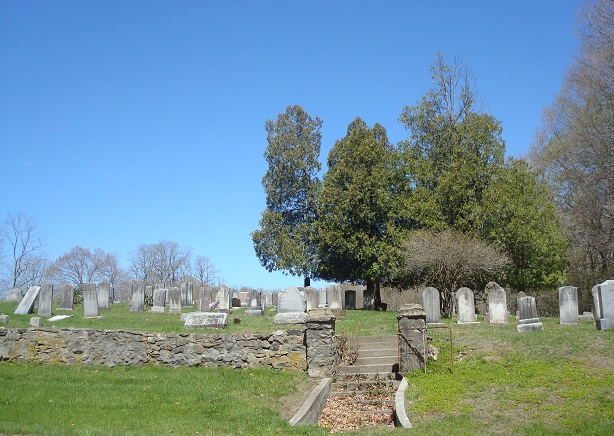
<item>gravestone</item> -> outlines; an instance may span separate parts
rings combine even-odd
[[[109,310],[110,292],[110,283],[106,282],[102,282],[98,284],[98,304],[99,310]]]
[[[60,299],[59,310],[73,310],[74,298],[74,286],[69,283],[65,283],[60,286]]]
[[[509,316],[507,307],[506,294],[505,290],[495,282],[489,282],[486,286],[485,290],[488,300],[488,311],[487,318],[488,322],[496,324],[504,324],[508,322],[508,316]]]
[[[182,307],[189,307],[188,298],[188,292],[187,283],[183,282],[182,282],[180,286],[180,293],[181,303]]]
[[[100,316],[99,313],[98,300],[97,298],[96,287],[94,283],[84,283],[81,288],[82,289],[84,312],[84,318],[96,318]]]
[[[421,305],[417,304],[404,304],[397,313],[399,340],[399,373],[404,375],[412,371],[424,368],[426,364],[426,313]]]
[[[144,312],[145,291],[145,287],[143,283],[138,283],[132,282],[132,294],[130,312]]]
[[[221,312],[192,312],[187,314],[184,326],[187,328],[227,328],[227,313]]]
[[[265,295],[265,306],[270,307],[273,305],[272,297],[272,293],[271,292],[267,292],[263,295]]]
[[[273,318],[273,324],[277,325],[290,324],[305,324],[309,316],[306,312],[286,312],[284,313],[277,313]]]
[[[558,289],[559,295],[559,304],[560,324],[578,324],[579,320],[578,301],[577,287],[569,286],[565,286]]]
[[[327,300],[329,309],[334,310],[342,310],[342,306],[341,289],[339,285],[331,285],[326,288],[327,294]]]
[[[305,312],[306,308],[306,303],[298,288],[293,286],[289,286],[278,294],[278,313],[297,312]]]
[[[523,332],[539,330],[543,330],[543,325],[538,318],[535,298],[531,296],[525,296],[518,299],[517,303],[518,305],[518,316],[519,316],[517,328],[517,332]]]
[[[436,323],[440,323],[440,297],[439,292],[436,288],[432,287],[428,287],[423,290],[422,295],[423,308],[426,314],[426,322],[431,324]]]
[[[249,295],[250,303],[248,309],[245,310],[245,315],[250,316],[263,316],[264,312],[262,306],[261,291],[254,289],[249,291]]]
[[[42,318],[40,317],[31,317],[29,321],[30,325],[34,327],[40,327],[42,324]]]
[[[31,286],[19,304],[14,313],[18,315],[26,315],[32,312],[35,302],[38,297],[40,290],[40,286]]]
[[[278,297],[279,293],[280,292],[276,291],[272,293],[271,298],[272,304],[276,310],[277,309],[278,309],[279,304]]]
[[[218,302],[218,308],[220,311],[224,311],[228,312],[231,307],[231,301],[232,293],[231,289],[224,285],[220,285],[217,290],[217,296],[215,301]]]
[[[179,288],[175,287],[168,290],[169,300],[169,313],[181,313],[182,311],[181,296],[181,292]]]
[[[187,306],[192,307],[193,307],[194,303],[194,283],[190,282],[188,282],[187,287]]]
[[[348,310],[356,310],[356,291],[354,290],[348,290],[346,291],[345,292],[345,309]]]
[[[327,300],[327,291],[324,289],[319,291],[320,294],[319,299],[319,303],[318,307],[321,308],[323,308],[328,307]]]
[[[306,310],[309,311],[317,308],[318,306],[318,301],[319,291],[316,289],[310,286],[309,286],[305,288]]]
[[[22,290],[19,288],[10,288],[7,295],[5,298],[5,301],[12,302],[20,302],[23,296]]]
[[[614,328],[614,280],[607,280],[600,284],[593,287],[592,291],[595,323],[598,330],[606,330]]]
[[[53,285],[48,283],[43,283],[41,287],[39,294],[38,316],[44,317],[50,317],[52,314],[53,288]]]
[[[202,286],[200,292],[198,304],[198,312],[205,312],[209,311],[209,306],[211,303],[212,295],[212,291],[211,287],[207,286]]]
[[[477,320],[475,312],[475,305],[473,291],[467,287],[463,287],[458,289],[456,293],[457,307],[457,323],[462,324],[477,323]]]
[[[250,291],[244,290],[243,290],[239,292],[239,299],[241,303],[241,306],[245,307],[249,306],[250,302]]]
[[[8,324],[8,319],[9,321],[8,315],[2,314],[0,314],[0,324]]]
[[[153,305],[150,312],[159,313],[165,313],[165,307],[166,293],[165,289],[157,288],[153,290]]]

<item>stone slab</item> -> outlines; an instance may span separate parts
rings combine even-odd
[[[57,321],[72,317],[74,315],[57,315],[48,319],[48,321],[54,322],[52,321]]]
[[[228,314],[224,312],[190,312],[187,317],[184,326],[187,328],[227,328],[227,318]]]
[[[307,313],[303,312],[284,312],[276,314],[273,318],[273,324],[277,325],[286,324],[305,324],[308,317]]]
[[[29,288],[26,294],[21,301],[13,314],[20,315],[26,315],[32,312],[34,307],[35,302],[39,294],[40,290],[40,286],[33,286]]]
[[[8,324],[9,317],[8,316],[8,315],[3,314],[1,315],[0,316],[0,323],[3,324]]]
[[[34,327],[40,327],[42,324],[42,318],[40,317],[31,317],[29,321],[30,325]]]
[[[541,322],[539,322],[535,323],[517,324],[517,330],[519,333],[524,332],[534,331],[543,330],[543,325]]]

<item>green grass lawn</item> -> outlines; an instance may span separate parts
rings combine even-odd
[[[582,322],[576,326],[560,326],[555,318],[542,318],[544,331],[517,333],[514,321],[507,325],[458,325],[449,320],[443,321],[453,329],[454,374],[450,370],[450,348],[447,329],[429,330],[428,335],[440,350],[439,359],[428,364],[427,373],[419,370],[408,375],[407,413],[415,429],[394,432],[432,435],[467,434],[568,434],[597,435],[614,434],[614,331],[597,331],[592,323]],[[270,370],[236,370],[193,367],[173,368],[154,366],[108,368],[104,367],[20,364],[0,362],[0,433],[45,434],[327,434],[324,430],[311,426],[292,428],[285,423],[300,406],[315,384],[303,374]],[[127,305],[115,305],[98,320],[83,320],[78,307],[71,319],[58,322],[55,326],[185,332],[177,314],[129,313]],[[347,311],[336,323],[337,333],[349,336],[396,334],[396,312]],[[281,327],[272,325],[272,311],[262,318],[246,317],[240,310],[230,316],[229,333],[271,332]],[[15,303],[0,303],[0,312],[9,314],[9,327],[27,327],[30,316],[13,316]],[[350,434],[388,434],[389,430],[364,429]],[[240,324],[232,323],[234,317],[242,319]]]

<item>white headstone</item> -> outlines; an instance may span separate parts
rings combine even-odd
[[[227,324],[227,313],[223,312],[192,312],[187,314],[186,320],[184,326],[187,328],[226,328]]]
[[[40,290],[40,286],[31,286],[24,297],[19,304],[14,313],[18,315],[25,315],[31,313],[33,309],[36,300],[39,294]]]
[[[145,285],[143,284],[134,282],[132,285],[132,295],[130,311],[133,312],[144,312],[145,290]]]
[[[99,317],[99,313],[98,302],[95,284],[93,283],[84,283],[82,286],[82,290],[84,310],[84,318],[95,318]]]
[[[559,295],[559,304],[560,324],[578,324],[579,320],[577,287],[569,286],[565,286],[558,289]]]
[[[486,292],[488,296],[488,313],[487,318],[488,322],[498,324],[504,324],[508,322],[508,313],[505,290],[495,282],[489,282],[486,286]]]
[[[98,284],[98,304],[99,310],[109,310],[110,290],[110,283],[106,282],[103,282]]]
[[[339,285],[331,285],[326,288],[327,294],[327,300],[329,309],[334,310],[342,310],[342,304],[341,289]]]
[[[278,293],[278,313],[293,312],[305,312],[306,308],[306,303],[304,298],[296,287],[290,286]]]
[[[439,292],[436,288],[432,287],[428,287],[422,291],[422,297],[423,307],[426,313],[426,323],[440,323],[440,297]]]
[[[48,283],[44,283],[41,287],[39,294],[38,315],[42,317],[50,317],[52,314],[53,288],[53,285]]]
[[[168,290],[169,300],[169,313],[182,313],[181,300],[181,292],[179,288],[175,287]]]
[[[614,280],[607,280],[600,284],[593,287],[592,291],[595,323],[598,330],[605,330],[614,328]]]
[[[150,312],[159,313],[164,313],[165,311],[166,289],[157,288],[153,290],[153,305]]]
[[[456,293],[457,305],[457,322],[461,324],[466,323],[473,323],[477,322],[475,311],[474,295],[472,290],[463,286],[462,288],[458,289]]]

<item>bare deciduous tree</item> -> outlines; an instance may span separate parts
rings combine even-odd
[[[43,249],[45,245],[45,241],[40,232],[38,224],[35,219],[21,212],[13,214],[9,212],[3,226],[0,229],[0,235],[4,241],[8,244],[7,260],[9,273],[9,281],[12,287],[20,286],[25,287],[36,282],[40,278],[34,272],[40,271],[40,261]]]
[[[425,231],[413,231],[403,245],[404,259],[404,273],[408,282],[436,287],[440,291],[441,297],[442,313],[446,316],[451,316],[453,305],[453,292],[461,286],[474,286],[479,282],[484,282],[501,274],[511,262],[506,255],[490,245],[479,239],[447,229],[441,232]]]
[[[212,286],[216,286],[219,272],[215,267],[212,261],[207,257],[202,255],[198,255],[195,260],[193,271],[193,276],[198,280],[201,285]]]
[[[96,282],[104,278],[108,268],[107,263],[109,259],[107,254],[103,250],[99,248],[92,250],[78,246],[75,246],[67,253],[59,257],[55,262],[52,268],[56,278],[62,281],[68,281],[80,288],[83,283]]]
[[[190,273],[191,253],[191,249],[181,247],[178,243],[171,241],[162,241],[156,244],[146,244],[139,246],[138,250],[132,255],[131,262],[131,272],[135,279],[148,283],[155,282],[161,283],[165,286],[172,285]]]

